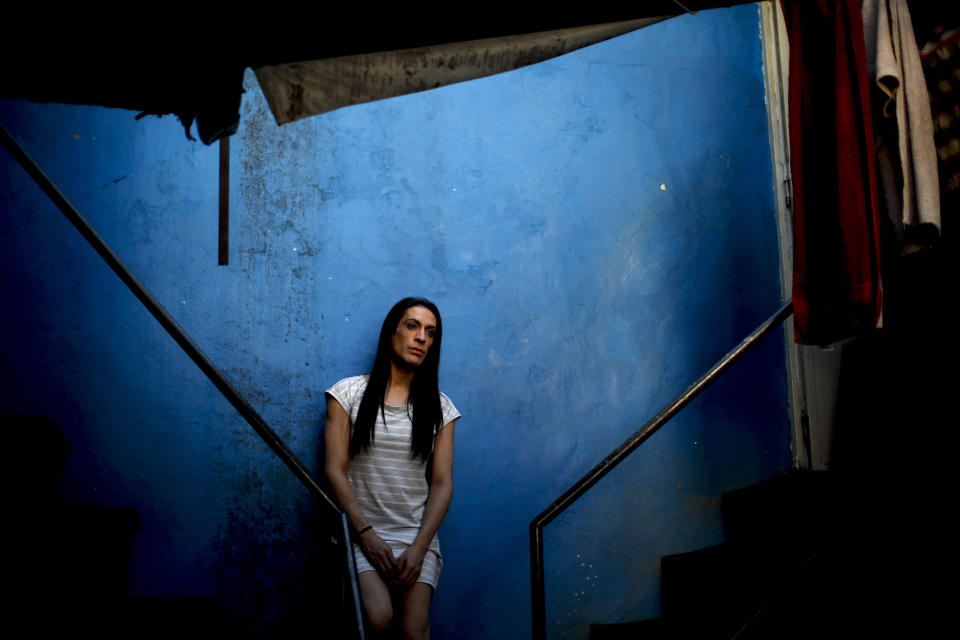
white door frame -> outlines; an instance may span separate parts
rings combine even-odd
[[[795,468],[820,470],[829,469],[832,438],[834,428],[841,350],[830,347],[823,348],[797,345],[793,338],[793,316],[786,322],[785,343],[788,377],[788,396],[791,427],[791,439]],[[768,126],[779,245],[781,294],[784,302],[792,297],[793,242],[792,223],[792,186],[790,176],[788,113],[788,91],[789,45],[780,2],[767,0],[759,4]]]

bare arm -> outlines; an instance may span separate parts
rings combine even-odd
[[[346,513],[355,532],[366,528],[369,523],[362,512],[354,491],[348,480],[350,428],[350,417],[337,400],[327,395],[327,415],[325,431],[326,458],[325,465],[326,475],[337,500]],[[390,547],[370,528],[359,536],[358,542],[371,563],[388,582],[395,580],[396,560]]]
[[[431,481],[428,497],[419,531],[414,541],[407,550],[398,560],[399,581],[407,587],[413,586],[419,576],[423,559],[449,508],[453,493],[453,477],[454,429],[456,421],[455,419],[439,432],[434,445]]]

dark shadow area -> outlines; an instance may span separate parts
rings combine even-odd
[[[336,541],[340,520],[324,505],[306,505],[299,515],[301,537],[295,555],[281,560],[271,547],[272,541],[257,535],[257,523],[235,532],[233,548],[243,550],[243,566],[221,559],[218,568],[234,572],[221,585],[221,595],[214,597],[136,597],[131,591],[129,562],[136,537],[143,527],[137,508],[68,503],[58,496],[60,481],[71,449],[56,419],[0,413],[0,425],[9,438],[4,455],[6,525],[11,533],[8,577],[14,588],[8,598],[11,625],[39,633],[76,634],[88,632],[100,637],[173,637],[203,633],[261,637],[284,637],[321,632],[326,637],[349,638],[356,634],[350,613],[349,591],[344,582],[343,551]]]
[[[920,232],[908,238],[908,249],[887,254],[884,276],[884,328],[843,345],[831,471],[790,473],[724,495],[722,508],[729,541],[717,546],[662,558],[662,619],[591,626],[591,638],[736,638],[740,640],[768,638],[928,637],[944,626],[949,600],[940,576],[953,573],[950,515],[954,486],[951,459],[957,448],[956,419],[949,410],[957,377],[950,371],[958,350],[949,300],[958,274],[957,253],[951,237]]]

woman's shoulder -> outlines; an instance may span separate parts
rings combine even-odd
[[[450,398],[442,392],[439,392],[442,416],[443,416],[443,421],[442,426],[445,426],[457,418],[462,417]]]
[[[342,405],[347,408],[362,397],[363,392],[367,386],[368,375],[357,375],[341,379],[324,392],[333,397]]]

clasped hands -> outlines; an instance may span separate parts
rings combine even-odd
[[[366,531],[359,536],[359,543],[363,552],[391,590],[408,589],[415,584],[420,574],[425,553],[414,545],[410,545],[399,557],[395,557],[390,546],[371,529]]]

